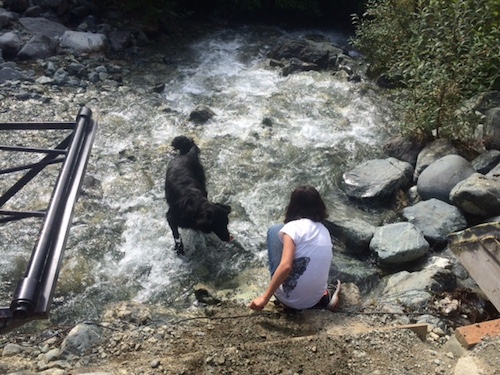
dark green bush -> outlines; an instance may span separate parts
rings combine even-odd
[[[490,88],[499,76],[500,60],[500,50],[497,45],[500,38],[498,4],[496,0],[368,0],[366,13],[362,17],[354,16],[356,31],[354,43],[365,55],[373,74],[383,73],[400,81],[404,88],[400,90],[398,102],[401,112],[404,116],[403,131],[411,134],[426,137],[442,137],[464,141],[470,141],[479,118],[465,107],[466,100]]]

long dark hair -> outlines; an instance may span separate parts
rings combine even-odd
[[[316,222],[320,222],[326,219],[328,215],[325,204],[317,190],[311,186],[306,185],[304,186],[299,186],[292,192],[289,203],[286,209],[285,218],[284,222],[286,223],[303,218],[307,218]]]

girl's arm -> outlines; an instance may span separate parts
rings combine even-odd
[[[249,306],[251,309],[258,310],[262,310],[278,288],[286,279],[289,275],[292,269],[296,248],[295,244],[290,236],[284,233],[283,242],[283,250],[281,260],[274,274],[268,287],[263,295],[254,299]]]

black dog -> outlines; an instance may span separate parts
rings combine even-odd
[[[210,202],[207,198],[205,170],[199,159],[200,150],[191,138],[179,136],[174,138],[171,144],[180,153],[169,164],[166,172],[165,189],[166,199],[169,209],[166,216],[175,241],[175,249],[178,254],[184,254],[183,243],[178,228],[187,228],[207,233],[214,232],[222,241],[230,242],[232,238],[227,228],[229,220],[228,216],[231,211],[231,206]]]

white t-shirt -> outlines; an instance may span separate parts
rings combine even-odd
[[[276,290],[275,295],[279,300],[287,306],[298,310],[312,307],[317,304],[324,294],[327,287],[330,267],[332,259],[332,244],[329,232],[323,224],[305,218],[287,222],[279,232],[279,238],[283,243],[283,234],[289,235],[295,244],[296,248],[292,271],[282,285]]]

